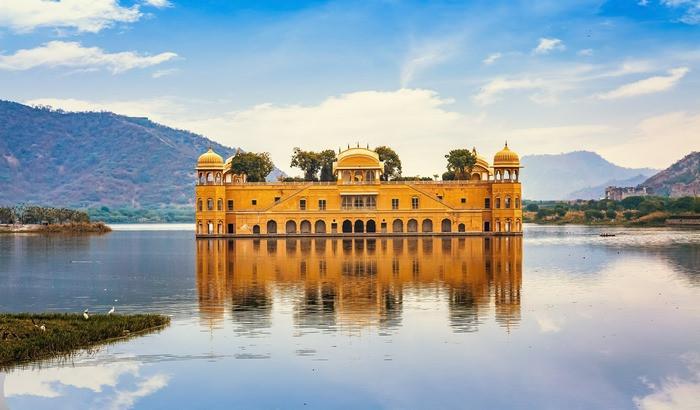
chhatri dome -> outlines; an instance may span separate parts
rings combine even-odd
[[[506,141],[504,148],[500,151],[495,154],[493,164],[494,167],[520,167],[520,162],[518,154],[508,148],[507,142]]]
[[[223,166],[224,162],[222,157],[213,151],[211,147],[209,147],[208,151],[201,155],[198,159],[197,166],[198,168],[215,167],[219,167]]]

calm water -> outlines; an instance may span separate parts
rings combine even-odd
[[[160,312],[173,316],[172,326],[158,333],[106,347],[93,354],[80,354],[67,363],[48,362],[0,374],[0,409],[75,408],[576,408],[700,408],[700,231],[628,230],[603,239],[594,228],[528,226],[524,238],[458,238],[331,240],[194,240],[192,231],[156,228],[119,230],[105,236],[77,237],[0,236],[0,311],[106,311],[114,304],[118,312]]]

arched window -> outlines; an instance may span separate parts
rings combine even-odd
[[[197,222],[197,234],[202,234],[203,232],[203,227],[202,222],[203,221],[199,220]]]
[[[521,232],[522,228],[520,219],[516,219],[516,230],[517,232]]]
[[[212,198],[208,198],[207,201],[207,210],[211,210],[210,211],[214,209],[214,203]]]
[[[366,224],[366,232],[369,233],[375,233],[376,231],[376,222],[373,220],[368,220]]]
[[[351,180],[351,173],[349,170],[346,170],[342,171],[342,178],[344,182],[350,182]]]
[[[345,233],[352,233],[352,222],[349,220],[344,220],[342,224],[342,232]]]
[[[267,222],[267,233],[270,234],[276,234],[277,232],[277,225],[276,221],[272,220],[271,220]]]
[[[213,178],[213,174],[210,172],[208,172],[207,175],[207,182],[212,183],[214,179]]]
[[[465,224],[464,223],[460,223],[458,226],[458,232],[465,232],[466,230]]]
[[[510,172],[507,170],[505,170],[503,174],[503,179],[507,181],[510,180]]]
[[[300,224],[300,232],[303,234],[307,234],[311,233],[311,225],[310,221],[306,220],[303,220]]]
[[[374,177],[375,175],[373,170],[368,170],[367,172],[366,170],[366,175],[365,180],[368,182],[373,182],[375,178]]]
[[[400,219],[396,219],[393,221],[392,228],[392,232],[397,233],[402,233],[403,231],[403,221]]]
[[[204,173],[200,172],[199,175],[199,180],[200,184],[204,184],[206,181],[206,177]]]
[[[218,211],[222,211],[223,209],[223,201],[220,197],[217,201],[217,209]]]
[[[259,225],[254,225],[253,228],[253,234],[255,234],[257,235],[261,233],[261,230]]]
[[[505,207],[506,209],[510,209],[511,207],[511,200],[510,196],[506,196],[505,199]]]
[[[197,205],[198,211],[202,211],[203,209],[203,202],[201,198],[199,200],[198,198],[198,203]]]
[[[515,208],[518,209],[519,209],[521,205],[520,203],[520,199],[521,198],[517,197],[515,199]]]
[[[407,232],[418,232],[418,222],[414,219],[409,219],[407,223]]]
[[[361,220],[356,220],[354,224],[354,232],[357,233],[364,233],[364,222]]]
[[[495,207],[496,209],[500,209],[501,203],[501,201],[499,197],[498,196],[495,200]]]
[[[315,224],[315,233],[322,234],[326,233],[326,225],[325,221],[321,220],[317,220]]]
[[[225,177],[225,181],[226,183],[230,183],[232,182],[232,178],[231,174],[226,174]]]
[[[424,219],[422,223],[422,232],[433,232],[433,225],[432,220],[428,219]]]
[[[452,230],[452,223],[450,219],[449,219],[446,218],[441,221],[441,232],[451,232]]]
[[[289,221],[287,221],[285,227],[285,231],[287,234],[291,234],[296,233],[296,222],[291,220]]]
[[[219,184],[221,183],[221,173],[217,173],[216,176],[216,183]]]

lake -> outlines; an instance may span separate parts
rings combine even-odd
[[[158,312],[173,316],[171,326],[159,332],[112,345],[62,361],[48,361],[0,373],[0,409],[239,408],[517,408],[644,409],[700,407],[700,231],[691,230],[526,226],[524,237],[231,240],[196,240],[190,226],[115,226],[115,232],[101,236],[0,235],[0,311],[91,311],[96,315],[115,306],[118,313]],[[598,237],[601,232],[617,232],[616,237]]]

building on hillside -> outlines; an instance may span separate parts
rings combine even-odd
[[[226,236],[242,237],[261,236],[315,235],[361,235],[512,234],[519,235],[522,231],[520,164],[519,156],[508,148],[508,144],[494,156],[493,166],[478,154],[469,180],[445,181],[381,181],[385,166],[375,151],[367,148],[349,148],[339,152],[333,166],[334,182],[247,182],[246,175],[236,174],[231,170],[232,157],[225,161],[211,149],[199,157],[196,169],[197,177],[195,205],[196,233],[197,237]]]
[[[624,199],[628,197],[637,196],[648,196],[652,194],[651,189],[647,187],[643,186],[631,187],[622,187],[608,186],[605,191],[605,199],[619,201]]]

